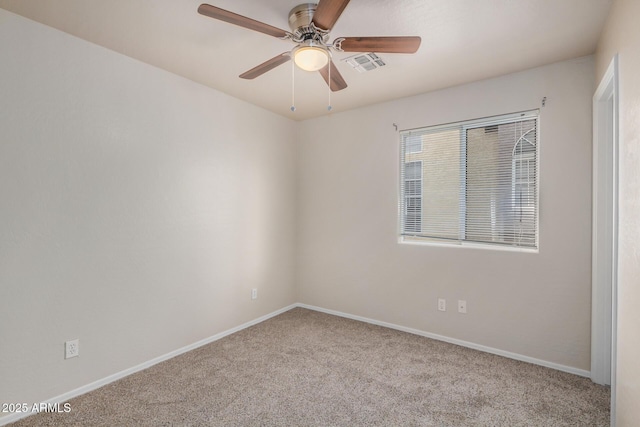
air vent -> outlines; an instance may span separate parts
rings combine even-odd
[[[384,61],[379,56],[374,53],[368,53],[364,54],[359,54],[349,57],[343,59],[343,61],[349,64],[355,69],[360,72],[364,72],[371,71],[386,65]]]

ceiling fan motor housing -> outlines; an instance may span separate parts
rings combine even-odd
[[[294,41],[301,42],[312,40],[324,44],[329,34],[319,32],[312,24],[313,17],[316,10],[317,4],[313,3],[304,3],[293,8],[289,13],[289,25],[294,37]]]

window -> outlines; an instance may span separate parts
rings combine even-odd
[[[536,249],[538,244],[538,112],[528,112],[411,130],[401,132],[401,160],[400,233],[403,241],[432,241],[462,244],[485,244],[509,247]]]
[[[405,227],[407,231],[420,233],[421,229],[422,209],[422,161],[413,161],[405,164],[404,185],[404,209]]]
[[[422,150],[422,138],[418,135],[408,135],[405,142],[405,151],[407,154],[421,152]]]

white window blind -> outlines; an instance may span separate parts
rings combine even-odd
[[[404,208],[405,227],[408,232],[420,233],[421,229],[422,209],[422,161],[414,161],[405,163],[404,186]]]
[[[400,227],[403,240],[431,240],[463,244],[467,242],[526,248],[538,248],[538,115],[536,111],[429,127],[401,132]]]

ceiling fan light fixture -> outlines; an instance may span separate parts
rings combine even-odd
[[[296,65],[303,70],[308,71],[317,71],[325,67],[329,61],[329,52],[325,47],[319,46],[312,43],[308,43],[294,49],[293,54],[293,58]]]
[[[420,46],[421,38],[417,36],[337,37],[329,44],[329,34],[350,0],[316,0],[317,3],[304,3],[294,7],[289,13],[290,32],[239,14],[204,3],[198,7],[198,13],[211,18],[271,36],[283,40],[288,40],[298,45],[291,50],[278,55],[241,74],[239,78],[251,80],[291,60],[292,80],[296,66],[307,71],[318,71],[329,87],[331,92],[346,89],[347,84],[332,60],[331,52],[349,52],[360,53],[365,52],[388,53],[415,53]],[[383,66],[384,62],[372,56],[373,62],[368,61],[368,67]],[[359,65],[364,65],[356,60]]]

